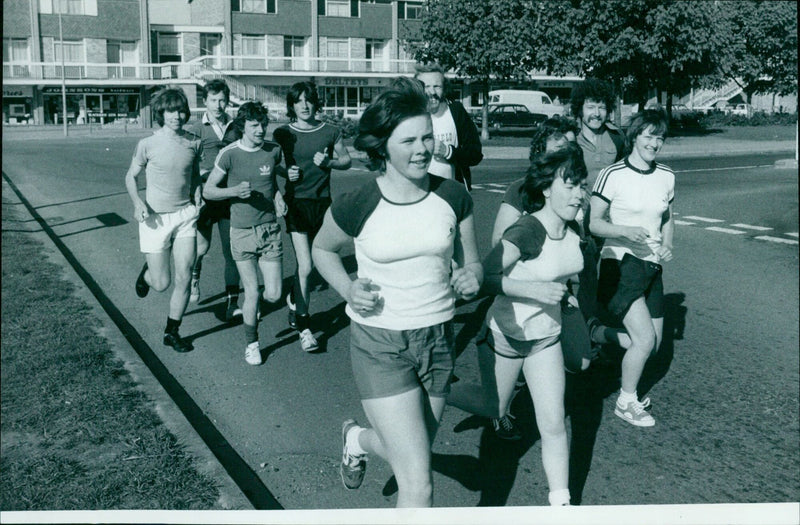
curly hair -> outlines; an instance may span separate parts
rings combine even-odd
[[[528,170],[523,184],[520,190],[523,198],[523,210],[527,213],[532,213],[543,208],[545,202],[544,191],[552,185],[556,177],[560,177],[565,181],[575,184],[582,182],[588,175],[581,148],[576,143],[568,143],[565,147],[556,151],[547,153],[539,157],[532,162]]]
[[[233,121],[234,128],[239,132],[240,136],[244,136],[244,129],[247,121],[256,121],[262,124],[266,130],[266,128],[269,122],[269,114],[267,109],[258,101],[248,101],[241,105],[238,110],[237,114]]]
[[[156,93],[154,98],[152,107],[155,118],[159,126],[164,126],[164,115],[165,111],[173,112],[177,111],[183,115],[184,124],[190,118],[190,109],[187,98],[183,90],[176,88],[165,88]]]
[[[571,112],[574,117],[581,119],[583,106],[586,100],[591,100],[604,103],[608,113],[613,112],[616,106],[616,98],[614,90],[610,83],[596,78],[586,78],[584,81],[576,85],[571,91],[570,104]]]
[[[358,132],[354,140],[354,146],[357,150],[367,152],[370,170],[385,170],[386,150],[386,144],[391,134],[398,125],[409,118],[428,114],[427,107],[427,99],[421,82],[415,79],[401,77],[393,81],[389,89],[381,93],[365,111],[359,121]]]
[[[546,120],[538,125],[534,131],[530,146],[529,159],[532,162],[540,155],[545,152],[546,148],[547,140],[552,137],[559,138],[570,132],[577,136],[580,130],[576,123],[569,118],[557,115]]]
[[[287,115],[292,123],[298,119],[293,107],[300,99],[301,95],[305,95],[306,101],[313,106],[315,113],[320,107],[320,102],[316,84],[310,81],[298,82],[292,85],[287,93],[286,102],[287,100]]]

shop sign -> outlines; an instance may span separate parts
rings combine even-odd
[[[369,79],[353,78],[336,78],[328,77],[324,79],[324,85],[329,86],[350,86],[354,87],[367,86],[369,85]]]
[[[66,87],[66,93],[69,94],[128,94],[130,95],[139,94],[139,89],[134,87],[121,87],[117,88],[113,87],[94,87],[90,86],[84,87]],[[59,94],[63,91],[61,87],[53,86],[49,86],[42,88],[42,93],[47,94]]]
[[[33,96],[32,90],[32,86],[3,86],[3,98],[9,98],[24,97],[29,98]]]

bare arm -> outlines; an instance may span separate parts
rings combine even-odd
[[[474,215],[470,215],[459,223],[459,233],[456,238],[454,249],[454,261],[460,266],[453,270],[450,282],[457,294],[464,299],[472,298],[479,292],[483,279],[483,267],[479,261],[474,228]]]
[[[520,259],[521,255],[519,248],[509,241],[501,240],[484,259],[485,277],[482,292],[492,295],[502,294],[508,296],[535,300],[544,304],[557,304],[567,291],[566,285],[559,282],[529,281],[514,279],[505,276],[505,271]]]
[[[497,214],[491,238],[491,246],[493,247],[499,243],[505,230],[515,222],[522,215],[521,212],[514,207],[506,203],[501,203],[500,207]]]
[[[215,166],[208,178],[203,188],[203,192],[206,197],[211,200],[222,200],[236,197],[246,199],[250,196],[250,183],[245,181],[234,187],[219,187],[224,177],[225,172]]]
[[[649,236],[648,232],[644,227],[618,225],[612,224],[606,215],[609,207],[609,203],[597,196],[593,196],[591,200],[591,208],[589,228],[592,234],[605,238],[624,238],[634,242],[644,243]]]
[[[662,236],[661,246],[657,250],[657,252],[659,259],[666,262],[671,260],[673,256],[672,252],[674,231],[674,226],[673,207],[671,203],[665,213],[667,216],[661,230]]]
[[[125,177],[125,185],[134,206],[134,219],[140,222],[146,220],[149,215],[146,203],[141,198],[139,195],[138,184],[138,177],[144,169],[133,159]]]

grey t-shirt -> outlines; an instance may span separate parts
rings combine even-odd
[[[274,197],[277,190],[276,177],[276,169],[282,158],[280,145],[266,140],[259,148],[251,149],[243,146],[240,139],[224,148],[217,158],[215,167],[227,174],[228,187],[232,188],[244,181],[250,182],[251,194],[248,199],[231,198],[231,227],[246,228],[276,221]]]
[[[148,206],[157,213],[175,212],[189,204],[192,192],[199,183],[199,164],[202,154],[202,142],[192,134],[184,133],[173,135],[165,132],[163,128],[138,142],[133,158],[133,162],[145,169],[146,183],[145,199]]]

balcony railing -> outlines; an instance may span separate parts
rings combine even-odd
[[[250,74],[291,72],[302,72],[318,74],[333,73],[376,73],[405,74],[414,72],[414,60],[400,60],[349,58],[275,57],[220,56],[205,56],[188,62],[175,62],[156,64],[129,64],[85,62],[81,63],[66,63],[63,67],[63,77],[70,80],[189,80],[197,78],[210,69],[218,70],[227,74],[245,73]],[[62,64],[53,62],[3,62],[3,79],[16,80],[60,80],[62,76]]]

